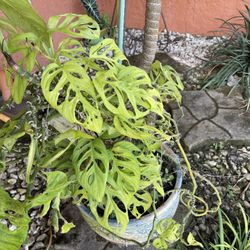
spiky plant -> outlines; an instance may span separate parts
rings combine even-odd
[[[247,101],[247,110],[250,105],[250,11],[249,7],[245,5],[246,11],[240,11],[240,15],[232,18],[223,22],[222,28],[224,28],[229,34],[229,38],[225,39],[217,45],[212,54],[211,59],[206,65],[205,68],[216,69],[220,70],[210,70],[210,74],[207,78],[203,87],[204,88],[218,88],[226,85],[230,77],[236,75],[239,77],[239,81],[234,87],[239,86],[243,95]]]

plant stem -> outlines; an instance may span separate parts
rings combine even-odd
[[[222,216],[220,208],[218,211],[219,226],[219,230],[220,244],[220,249],[223,250],[224,250],[224,230]]]

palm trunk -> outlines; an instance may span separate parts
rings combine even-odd
[[[146,15],[145,34],[143,48],[143,52],[138,66],[148,72],[153,61],[154,60],[157,49],[158,34],[159,28],[159,24],[161,12],[161,0],[147,0],[146,9]]]

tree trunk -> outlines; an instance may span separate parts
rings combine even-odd
[[[143,52],[138,66],[148,72],[152,63],[154,60],[157,49],[158,34],[159,28],[159,24],[161,12],[161,0],[147,0],[146,7],[146,17],[145,32],[143,48]]]

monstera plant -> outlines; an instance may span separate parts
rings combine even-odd
[[[22,159],[26,174],[27,193],[25,201],[14,200],[1,184],[0,191],[0,220],[8,223],[0,223],[0,245],[3,250],[17,250],[26,240],[30,220],[28,213],[33,207],[41,207],[41,216],[49,215],[55,231],[68,232],[74,225],[63,218],[60,212],[60,200],[72,199],[75,204],[83,203],[88,206],[94,217],[101,226],[112,231],[108,221],[110,217],[116,220],[124,231],[129,221],[129,215],[139,218],[152,208],[153,200],[150,190],[154,190],[160,197],[165,195],[161,175],[161,162],[159,158],[162,142],[177,139],[171,117],[163,108],[163,100],[182,100],[179,92],[183,87],[179,78],[174,76],[174,70],[161,66],[158,61],[153,65],[150,76],[144,71],[131,65],[112,39],[100,39],[100,27],[94,20],[85,15],[68,14],[51,17],[46,24],[35,12],[27,0],[0,0],[0,8],[4,15],[0,19],[2,52],[6,60],[5,66],[6,78],[11,91],[11,99],[2,106],[0,112],[4,112],[14,103],[24,103],[24,108],[1,127],[0,132],[1,162],[0,169],[3,173],[7,169],[14,152],[22,152],[14,157]],[[57,48],[53,45],[53,36],[57,31],[66,35]],[[45,186],[38,192],[34,192],[34,182],[39,178]],[[43,69],[40,64],[41,58],[47,63]],[[154,113],[155,121],[149,120]]]

